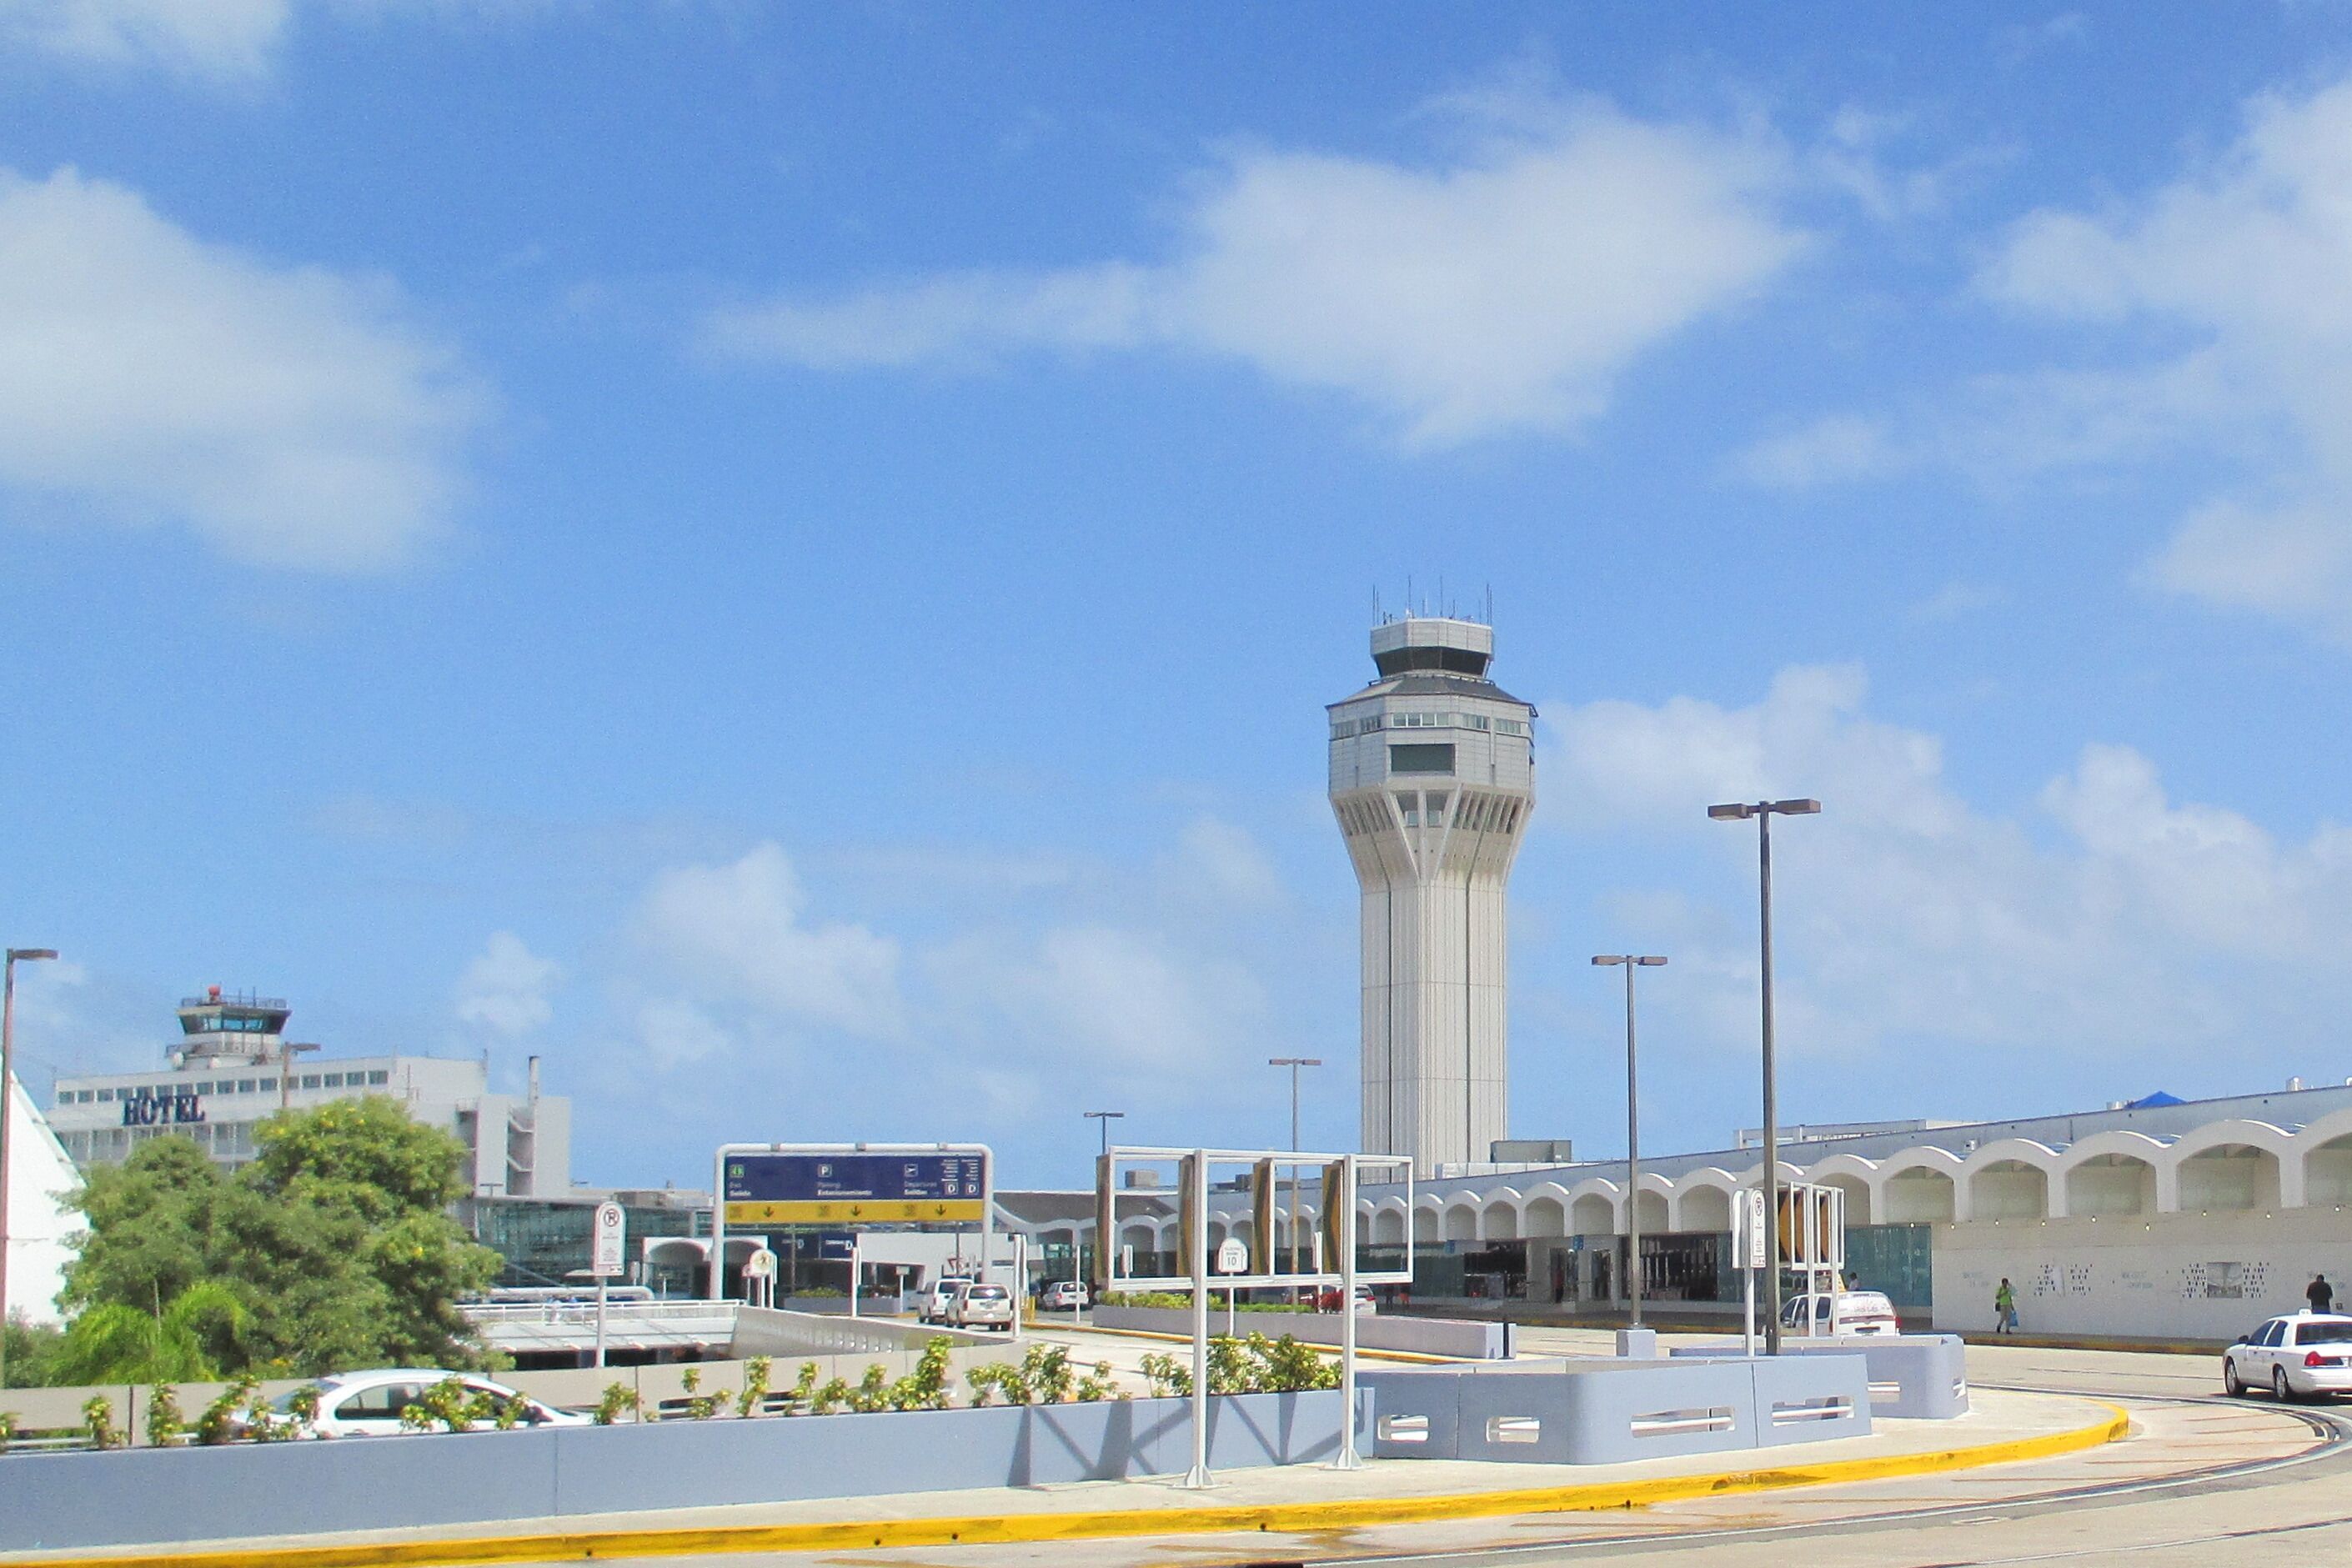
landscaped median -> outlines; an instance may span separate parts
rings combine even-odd
[[[207,1542],[201,1550],[42,1558],[45,1562],[143,1568],[359,1568],[363,1564],[517,1563],[643,1555],[853,1550],[1243,1531],[1295,1532],[1496,1516],[1626,1509],[1696,1498],[1899,1478],[2053,1458],[2117,1440],[2130,1430],[2125,1412],[2103,1402],[2064,1396],[1995,1394],[1968,1423],[1981,1440],[1955,1445],[1950,1423],[1886,1423],[1882,1434],[1811,1449],[1801,1462],[1733,1469],[1700,1460],[1602,1467],[1553,1485],[1525,1486],[1525,1467],[1402,1461],[1349,1473],[1311,1467],[1226,1470],[1211,1494],[1183,1493],[1163,1479],[1115,1481],[1052,1489],[834,1499],[814,1502],[572,1518],[546,1530],[371,1531],[368,1535]]]

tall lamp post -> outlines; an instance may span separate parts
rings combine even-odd
[[[16,965],[20,961],[57,959],[56,949],[9,949],[5,951],[5,979],[0,979],[0,1386],[5,1386],[8,1262],[10,1241],[8,1228],[9,1186],[8,1182],[9,1125],[12,1120],[15,1082],[13,1061],[13,1010]]]
[[[1304,1067],[1318,1067],[1323,1064],[1321,1059],[1299,1058],[1276,1058],[1268,1060],[1268,1064],[1290,1069],[1290,1128],[1292,1151],[1296,1153],[1301,1149],[1299,1103],[1300,1084],[1299,1070]],[[1297,1273],[1298,1233],[1297,1171],[1294,1166],[1290,1186],[1289,1247],[1291,1272]]]
[[[1710,805],[1708,817],[1721,821],[1754,819],[1759,825],[1761,979],[1761,1051],[1767,1296],[1766,1354],[1778,1354],[1781,1348],[1781,1292],[1779,1218],[1778,1131],[1774,1042],[1773,975],[1771,932],[1771,874],[1769,822],[1773,815],[1815,815],[1822,810],[1818,800],[1794,799],[1773,801]]]
[[[1101,1154],[1107,1157],[1108,1152],[1110,1133],[1109,1121],[1115,1119],[1124,1119],[1125,1113],[1114,1111],[1087,1111],[1082,1113],[1086,1118],[1097,1120],[1101,1126]]]
[[[1661,956],[1599,955],[1591,959],[1594,966],[1624,967],[1625,993],[1628,1131],[1627,1207],[1629,1245],[1626,1276],[1631,1311],[1629,1327],[1642,1328],[1643,1273],[1639,1209],[1640,1176],[1638,1123],[1638,1083],[1635,1035],[1635,972],[1638,967],[1664,966],[1668,960]]]
[[[1087,1111],[1083,1113],[1085,1118],[1098,1120],[1101,1129],[1101,1152],[1106,1164],[1108,1153],[1111,1120],[1124,1118],[1125,1113],[1114,1111]],[[1097,1234],[1097,1242],[1102,1277],[1108,1278],[1117,1253],[1103,1249],[1116,1247],[1117,1235],[1107,1237]],[[1074,1245],[1073,1270],[1075,1279],[1082,1277],[1077,1250]],[[1100,1180],[1108,1180],[1110,1173],[1098,1167]],[[1115,1217],[1116,1198],[1114,1195],[1108,1201]]]

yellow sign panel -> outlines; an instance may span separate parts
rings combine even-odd
[[[730,1227],[765,1224],[809,1225],[824,1224],[838,1225],[978,1222],[984,1218],[984,1201],[976,1198],[904,1200],[842,1199],[821,1201],[729,1201],[725,1206],[725,1222]]]

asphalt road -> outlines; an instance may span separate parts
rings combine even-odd
[[[1718,1568],[1928,1568],[2048,1563],[2092,1568],[2352,1563],[2352,1406],[2341,1411],[2221,1397],[2213,1357],[1972,1346],[1969,1372],[1976,1384],[2101,1396],[2131,1412],[2136,1434],[2126,1442],[2047,1460],[1893,1480],[1696,1500],[1624,1513],[1532,1515],[1288,1535],[1202,1535],[1157,1539],[730,1556],[746,1568],[818,1563],[887,1568],[1158,1568],[1297,1564],[1522,1568],[1618,1559]],[[1606,1354],[1608,1336],[1582,1331],[1528,1329],[1519,1338],[1522,1354]]]

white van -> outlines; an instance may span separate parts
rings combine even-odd
[[[950,1275],[940,1278],[932,1284],[919,1313],[919,1320],[921,1323],[944,1325],[949,1322],[949,1312],[958,1291],[972,1281],[969,1276]]]
[[[1892,1336],[1900,1334],[1899,1323],[1889,1298],[1880,1291],[1840,1291],[1835,1298],[1835,1332],[1842,1335]],[[1827,1336],[1832,1333],[1832,1299],[1827,1293],[1807,1293],[1791,1298],[1783,1304],[1781,1323],[1784,1333],[1793,1332],[1811,1336]]]

